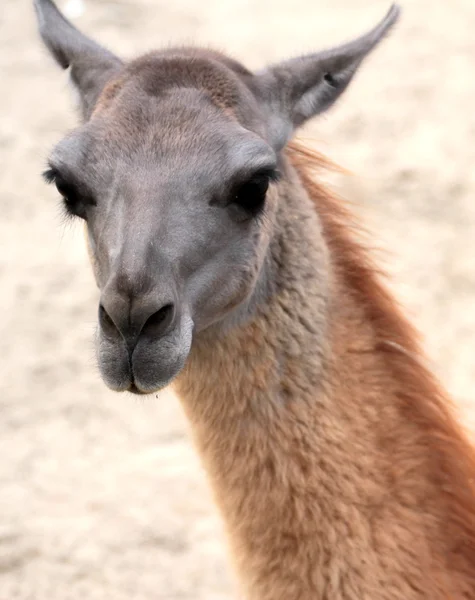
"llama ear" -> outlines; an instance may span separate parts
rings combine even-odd
[[[364,59],[386,35],[399,18],[400,10],[397,5],[393,4],[383,20],[373,29],[363,36],[341,46],[317,53],[298,57],[269,67],[256,75],[256,83],[259,94],[267,105],[270,119],[269,126],[270,141],[276,149],[281,149],[291,137],[294,129],[310,118],[326,110],[333,104],[346,88]]]
[[[111,76],[120,69],[122,63],[119,58],[83,34],[66,19],[51,0],[34,0],[38,22],[39,30],[44,43],[60,66],[64,69],[70,68],[71,79],[79,93],[82,112],[84,119],[88,119],[100,93]]]

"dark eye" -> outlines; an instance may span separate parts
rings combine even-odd
[[[60,195],[62,196],[64,205],[68,215],[75,216],[85,219],[86,215],[85,204],[81,197],[74,186],[61,179],[57,179],[55,182],[56,187]]]
[[[94,203],[84,197],[84,195],[80,194],[76,186],[64,179],[59,172],[52,169],[45,172],[44,177],[48,183],[54,183],[59,193],[63,197],[63,202],[67,215],[72,216],[76,216],[85,219],[86,217],[86,206]]]
[[[231,203],[237,206],[251,217],[256,216],[263,210],[265,203],[266,195],[270,182],[274,177],[274,173],[266,172],[257,173],[248,180],[236,186],[231,195]]]

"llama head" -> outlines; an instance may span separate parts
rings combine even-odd
[[[330,107],[350,82],[359,65],[397,20],[399,10],[394,5],[382,22],[365,36],[337,48],[281,62],[255,74],[220,53],[190,48],[169,49],[151,53],[126,63],[78,31],[60,13],[51,0],[35,0],[41,36],[60,67],[68,68],[80,99],[82,123],[58,143],[51,154],[46,178],[56,184],[68,213],[85,220],[91,260],[100,294],[97,350],[102,377],[111,389],[148,393],[160,389],[176,376],[188,357],[194,333],[228,322],[262,291],[267,251],[273,232],[279,201],[276,184],[282,165],[281,151],[296,129],[308,119]]]

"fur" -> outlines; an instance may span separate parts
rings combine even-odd
[[[381,281],[364,245],[356,239],[353,216],[314,177],[312,171],[326,165],[324,159],[295,144],[288,149],[285,181],[278,185],[281,205],[277,231],[271,250],[276,276],[276,290],[248,323],[224,334],[207,332],[196,340],[188,365],[176,384],[226,524],[234,562],[248,600],[373,599],[475,599],[475,454],[454,417],[448,398],[426,368],[415,334]]]

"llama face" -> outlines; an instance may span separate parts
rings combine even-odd
[[[244,314],[255,298],[264,299],[271,275],[263,269],[279,203],[275,186],[282,160],[280,153],[296,127],[328,107],[341,95],[362,61],[395,22],[399,13],[395,6],[375,29],[353,42],[331,50],[285,61],[254,75],[238,63],[218,53],[199,49],[173,49],[151,53],[124,65],[121,60],[78,31],[61,14],[51,0],[35,0],[40,29],[45,44],[62,68],[68,68],[78,93],[84,123],[59,143],[50,157],[46,180],[56,183],[68,214],[86,220],[88,244],[97,283],[101,293],[97,342],[99,365],[104,380],[112,389],[146,393],[156,391],[170,382],[185,364],[195,334]]]
[[[61,141],[52,153],[47,177],[55,181],[67,212],[86,221],[90,255],[98,287],[101,292],[97,341],[98,360],[104,380],[113,389],[152,392],[166,385],[181,370],[189,353],[193,334],[220,322],[249,300],[259,277],[272,231],[277,202],[272,190],[277,174],[277,155],[261,136],[245,128],[234,116],[219,109],[203,91],[178,87],[153,94],[134,77],[122,83],[115,99],[96,113],[92,119]]]

